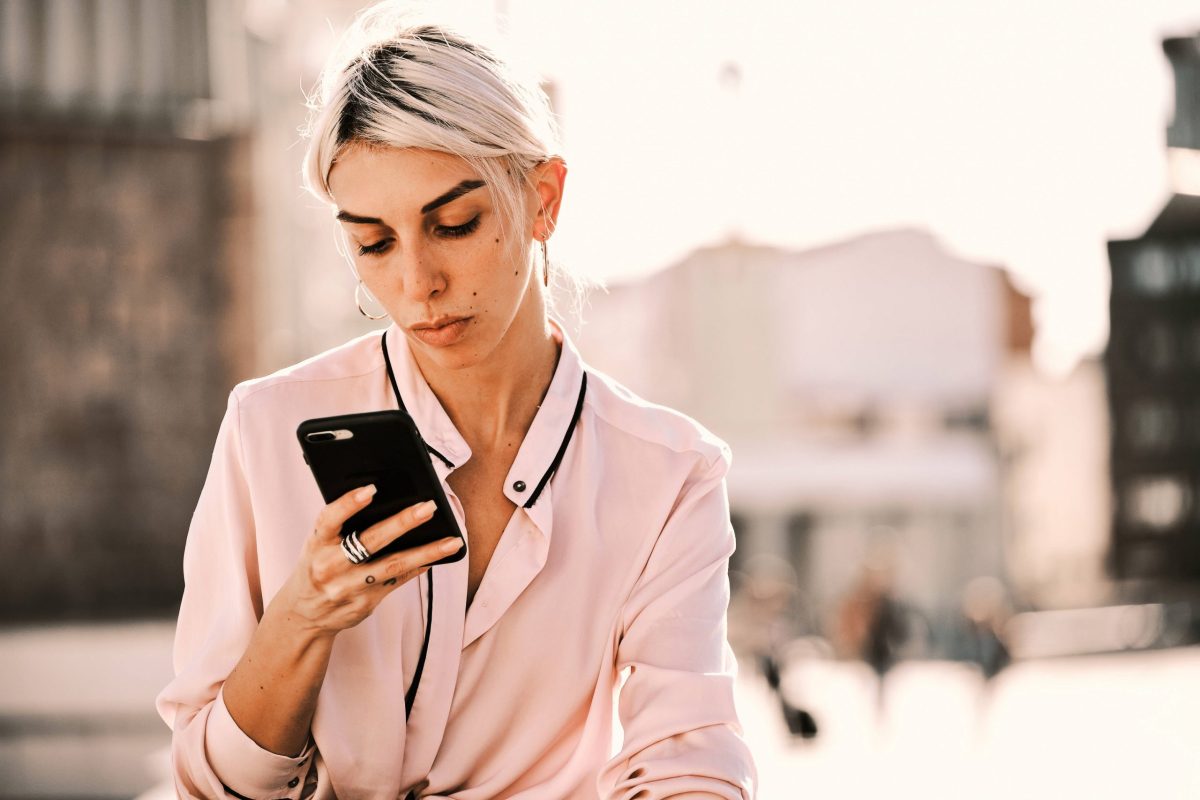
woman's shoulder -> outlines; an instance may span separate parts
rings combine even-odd
[[[720,459],[727,467],[731,459],[730,448],[725,442],[697,420],[677,410],[651,401],[639,395],[605,373],[588,368],[588,406],[596,418],[608,428],[611,434],[623,438],[636,448],[661,451],[681,457],[700,461],[702,469],[710,467]]]
[[[233,394],[240,405],[270,405],[274,402],[286,400],[295,395],[326,391],[336,392],[363,380],[371,379],[385,367],[379,343],[380,331],[374,331],[360,336],[299,362],[280,369],[267,375],[240,382],[233,388]]]

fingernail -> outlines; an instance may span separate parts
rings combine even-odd
[[[442,541],[440,548],[443,552],[451,553],[460,549],[462,545],[462,539],[451,538]]]
[[[432,500],[428,500],[416,507],[415,513],[416,517],[423,520],[432,516],[436,509],[436,502]]]
[[[358,490],[354,496],[356,501],[363,502],[372,497],[376,492],[376,487],[373,483]]]

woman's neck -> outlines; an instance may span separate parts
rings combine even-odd
[[[480,364],[460,369],[446,369],[432,363],[418,363],[429,386],[473,452],[488,452],[518,447],[530,426],[553,377],[559,356],[559,346],[550,328],[543,299],[538,292],[530,292],[499,345]]]

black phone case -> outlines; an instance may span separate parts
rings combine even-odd
[[[375,553],[375,558],[448,537],[463,538],[432,465],[427,449],[414,422],[405,411],[390,410],[312,419],[302,422],[296,430],[299,442],[325,502],[329,503],[353,489],[374,483],[377,490],[370,504],[346,520],[341,532],[343,537],[354,531],[361,531],[413,504],[432,499],[437,506],[433,517]],[[467,550],[465,546],[433,564],[451,563],[463,558]],[[335,431],[349,431],[345,438],[315,437],[311,435]]]

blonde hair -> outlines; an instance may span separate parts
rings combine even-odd
[[[458,156],[471,165],[484,180],[499,214],[509,247],[516,247],[521,258],[529,259],[531,243],[518,234],[529,223],[525,200],[532,188],[531,169],[552,158],[559,158],[557,133],[546,94],[536,79],[520,75],[491,49],[446,27],[417,17],[392,2],[382,2],[361,12],[326,65],[317,95],[309,98],[308,148],[302,173],[306,188],[325,203],[334,204],[328,181],[334,163],[347,146],[358,144],[434,150]]]

